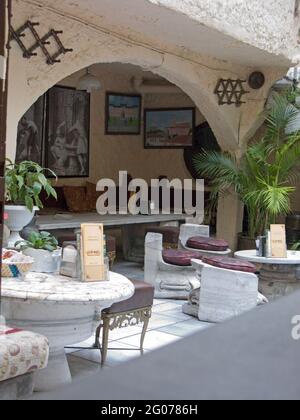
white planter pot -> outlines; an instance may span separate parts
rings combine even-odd
[[[61,249],[58,249],[52,252],[45,250],[36,249],[32,248],[28,248],[23,250],[23,254],[30,257],[34,258],[34,263],[30,271],[36,272],[47,273],[54,273],[59,271],[59,266],[61,253]]]
[[[18,205],[5,205],[4,211],[8,214],[8,219],[6,222],[7,227],[9,228],[11,232],[8,241],[8,248],[14,248],[16,242],[23,239],[20,236],[19,232],[32,221],[35,213],[38,209],[36,206],[31,213],[26,206]]]

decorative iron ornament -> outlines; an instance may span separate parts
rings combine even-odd
[[[68,49],[64,47],[59,37],[59,35],[63,33],[63,31],[59,31],[52,29],[46,34],[41,38],[34,27],[41,25],[39,23],[35,22],[28,21],[16,31],[11,25],[10,28],[10,41],[14,40],[17,42],[23,53],[23,57],[29,59],[33,56],[37,56],[36,50],[39,48],[41,49],[47,60],[46,61],[48,65],[52,65],[56,63],[61,63],[60,56],[73,51],[73,49]],[[30,31],[36,41],[31,47],[27,48],[23,42],[22,38],[26,37],[26,31]],[[57,47],[57,51],[51,54],[48,50],[46,46],[51,44],[54,41]]]
[[[151,318],[151,311],[152,313],[151,307],[147,307],[129,312],[113,314],[105,314],[105,318],[109,319],[109,328],[111,331],[117,328],[124,328],[130,326],[135,326],[146,321]]]
[[[234,104],[238,107],[245,103],[242,99],[243,96],[250,92],[245,90],[243,84],[247,82],[246,80],[236,79],[238,80],[228,79],[220,79],[215,89],[214,93],[218,96],[219,100],[219,105],[230,105]]]

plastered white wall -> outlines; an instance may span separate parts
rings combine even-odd
[[[164,6],[180,12],[186,15],[192,19],[200,22],[204,25],[210,27],[241,41],[277,55],[287,56],[289,59],[300,60],[299,53],[300,51],[298,43],[299,35],[299,16],[295,15],[296,7],[296,0],[219,0],[215,1],[209,0],[147,0],[154,4]]]

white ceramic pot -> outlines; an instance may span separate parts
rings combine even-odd
[[[18,205],[5,205],[4,211],[8,214],[8,219],[5,223],[11,232],[8,241],[8,248],[14,248],[16,242],[22,240],[19,233],[26,226],[31,222],[33,218],[35,213],[38,209],[38,207],[34,207],[33,211],[31,213],[26,206]]]
[[[34,258],[34,262],[31,271],[35,272],[48,273],[54,273],[59,271],[59,266],[61,254],[61,250],[60,248],[52,252],[46,250],[30,248],[27,248],[22,251],[24,255]]]

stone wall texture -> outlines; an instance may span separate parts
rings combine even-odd
[[[300,52],[298,42],[299,18],[295,12],[297,11],[297,1],[293,0],[218,0],[214,1],[208,0],[149,0],[151,3],[171,8],[184,14],[206,26],[212,27],[221,32],[242,41],[277,55],[284,55],[290,59],[297,58]]]

